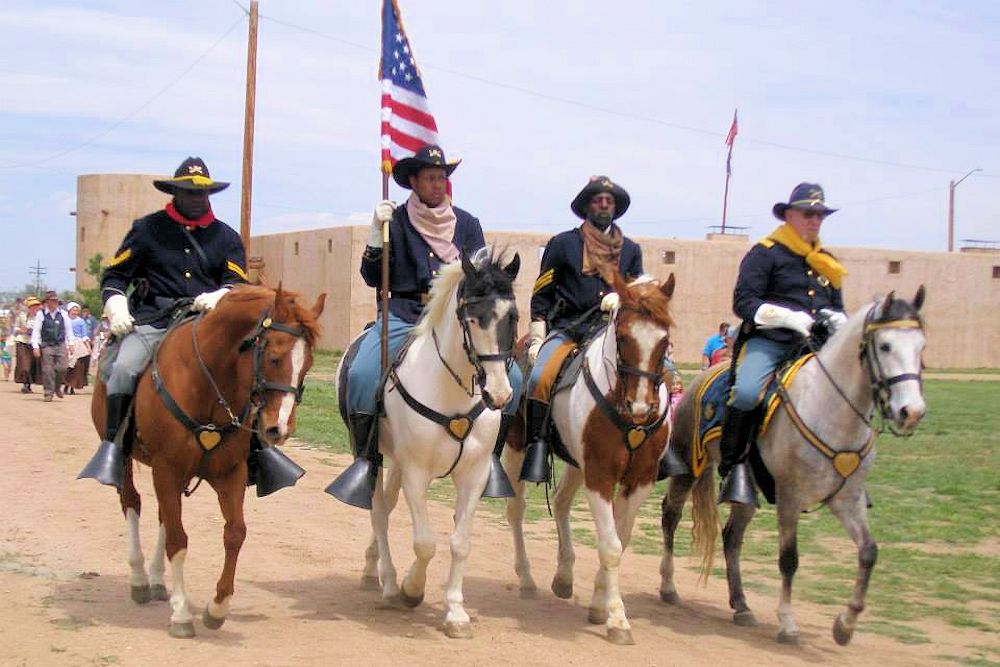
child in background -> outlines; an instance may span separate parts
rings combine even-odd
[[[679,373],[674,373],[673,382],[670,389],[670,416],[672,420],[678,405],[683,395],[684,390],[682,381]]]
[[[10,377],[12,364],[12,359],[10,351],[12,344],[4,334],[0,339],[0,363],[2,363],[4,376],[4,381],[8,381]]]

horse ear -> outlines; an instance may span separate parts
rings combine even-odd
[[[673,272],[671,272],[666,282],[660,289],[661,293],[668,298],[672,298],[674,292],[675,286],[675,276]]]
[[[519,253],[515,253],[514,257],[510,263],[505,267],[503,269],[506,274],[510,277],[512,281],[516,278],[519,271],[520,265],[520,258]]]
[[[319,318],[323,311],[327,294],[325,292],[319,295],[314,305],[310,309],[315,318]]]
[[[919,312],[924,302],[925,296],[925,287],[922,283],[918,288],[913,301],[913,306],[915,310]]]
[[[474,266],[466,253],[462,251],[461,256],[461,262],[463,270],[466,276],[471,276],[475,275],[476,271]]]

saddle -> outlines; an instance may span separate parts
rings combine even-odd
[[[695,396],[696,411],[694,429],[695,438],[692,444],[690,465],[692,474],[700,478],[709,462],[707,441],[720,437],[727,409],[727,402],[735,376],[731,365],[718,367],[706,377]],[[775,482],[760,455],[756,440],[765,434],[782,399],[782,388],[786,389],[791,384],[801,367],[813,357],[814,353],[810,351],[803,354],[799,349],[780,364],[767,384],[764,397],[757,412],[759,418],[750,431],[750,444],[748,460],[751,464],[758,487],[770,503],[775,503]]]

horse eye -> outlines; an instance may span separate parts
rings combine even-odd
[[[281,357],[273,357],[269,359],[269,363],[274,367],[280,367],[282,361]]]
[[[891,345],[888,343],[881,343],[879,346],[879,350],[882,352],[889,352],[891,349]]]
[[[467,321],[472,325],[479,326],[479,321],[477,317],[473,316],[468,316]]]

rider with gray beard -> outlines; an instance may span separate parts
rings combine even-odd
[[[540,274],[535,283],[531,303],[530,343],[527,356],[533,365],[527,388],[526,420],[527,444],[526,457],[520,478],[525,481],[542,482],[548,478],[547,445],[544,433],[551,388],[560,367],[570,352],[595,333],[606,320],[606,312],[614,307],[616,296],[608,284],[615,271],[631,281],[643,274],[641,247],[625,235],[614,221],[625,213],[630,203],[628,192],[605,176],[593,176],[571,203],[571,210],[584,221],[582,225],[556,235],[547,244],[541,261]]]
[[[750,436],[759,417],[759,407],[767,384],[779,363],[810,334],[817,317],[823,317],[832,331],[846,321],[841,291],[842,279],[847,270],[819,243],[819,230],[824,219],[837,210],[826,205],[822,188],[818,184],[800,183],[792,192],[788,203],[776,202],[772,212],[783,224],[751,248],[741,263],[733,298],[733,310],[742,320],[742,347],[721,435],[719,473],[723,478],[719,502],[755,504],[756,500],[746,459]]]

